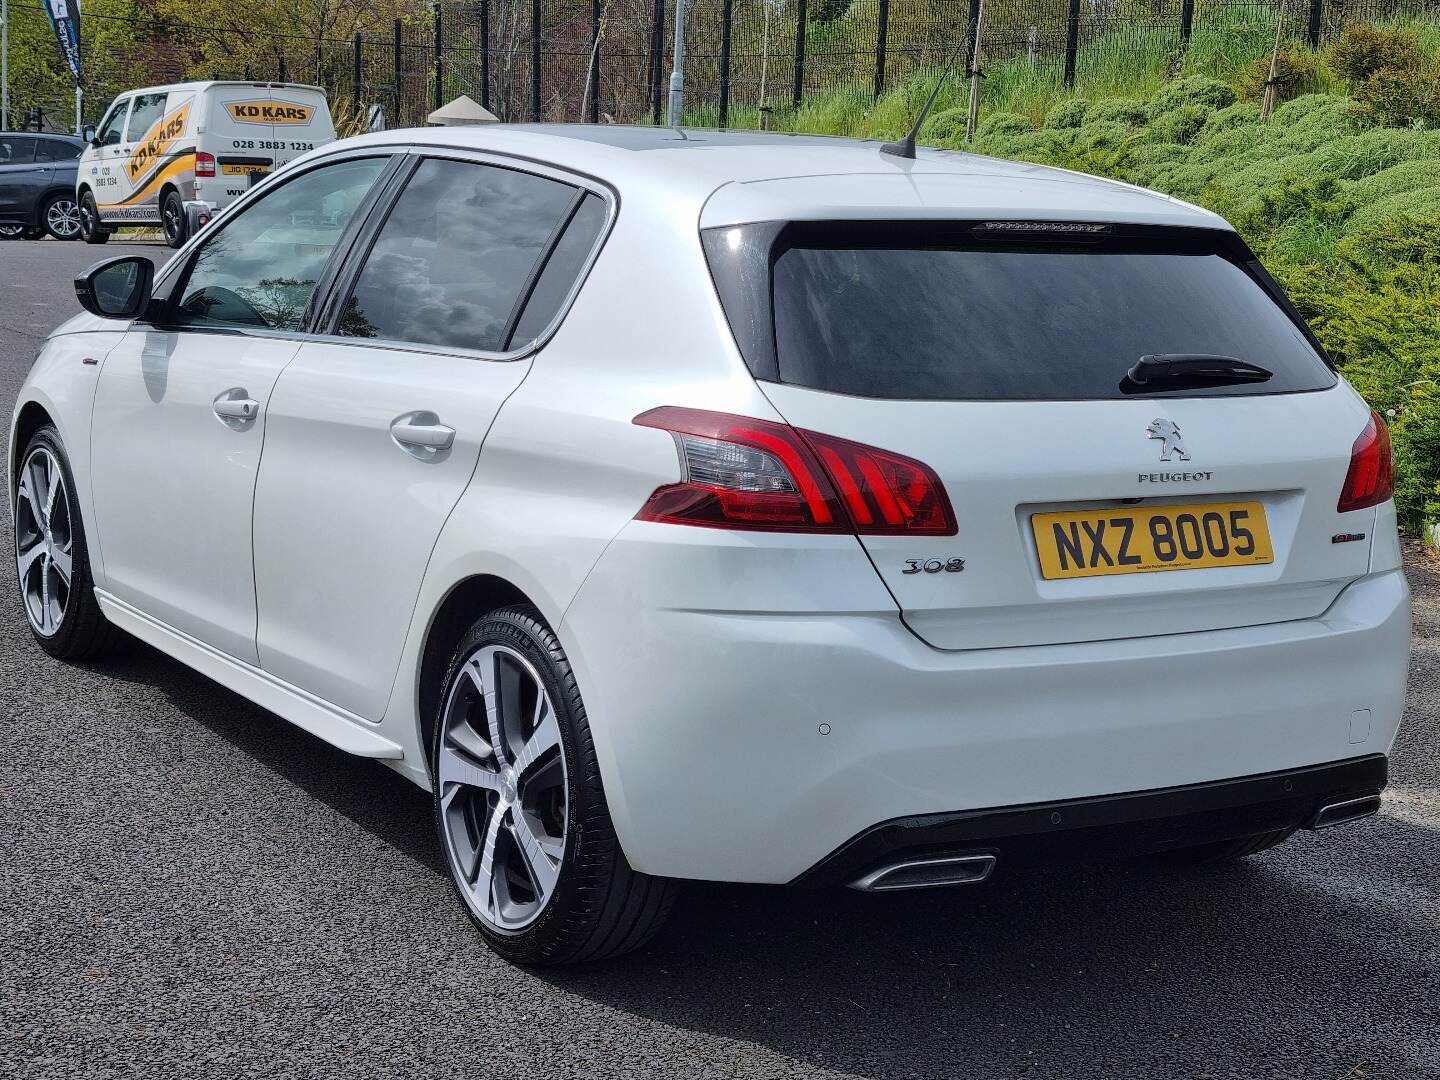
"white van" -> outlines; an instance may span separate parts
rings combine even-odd
[[[76,183],[82,235],[87,243],[104,243],[119,225],[161,225],[170,246],[179,248],[193,231],[239,196],[260,177],[302,153],[334,140],[336,134],[323,89],[315,86],[285,83],[206,81],[145,88],[119,95],[97,128],[86,127],[87,146],[80,160]]]

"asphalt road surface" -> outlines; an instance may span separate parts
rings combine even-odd
[[[489,955],[453,898],[443,874],[426,795],[377,764],[348,757],[142,645],[116,661],[77,667],[50,660],[33,645],[15,602],[0,606],[0,1077],[178,1076],[757,1077],[1440,1077],[1440,564],[1410,548],[1418,632],[1408,714],[1393,760],[1394,781],[1380,818],[1294,841],[1247,863],[1199,873],[1162,870],[1146,862],[1008,877],[983,888],[889,897],[706,885],[688,887],[666,933],[647,951],[604,966],[530,973]],[[43,334],[75,309],[69,279],[92,260],[124,249],[44,242],[0,244],[0,392],[6,412]]]

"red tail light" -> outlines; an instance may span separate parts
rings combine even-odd
[[[1362,509],[1377,505],[1392,497],[1394,489],[1394,473],[1391,443],[1387,425],[1377,411],[1372,410],[1370,420],[1353,445],[1350,463],[1337,506],[1338,511],[1344,512]]]
[[[212,154],[198,150],[195,154],[195,176],[200,177],[214,177],[216,173],[216,158]]]
[[[930,468],[911,458],[832,436],[797,430],[783,424],[701,410],[662,406],[636,417],[634,423],[669,431],[676,439],[685,472],[682,482],[657,488],[636,517],[643,520],[737,529],[809,532],[852,532],[874,535],[953,535],[957,530],[953,512],[940,480]]]

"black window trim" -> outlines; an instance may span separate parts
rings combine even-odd
[[[166,266],[155,289],[151,310],[143,320],[162,332],[199,333],[307,340],[314,337],[313,329],[335,277],[368,218],[391,192],[396,176],[406,165],[408,158],[401,147],[377,146],[323,156],[292,172],[279,173],[280,182],[258,185],[230,207],[216,225],[215,231],[205,230]],[[298,327],[292,330],[179,323],[175,321],[175,310],[189,280],[200,248],[237,218],[244,208],[321,167],[369,158],[389,158],[387,163],[358,207],[330,254]]]
[[[330,288],[319,309],[324,315],[308,338],[328,343],[433,355],[454,356],[497,362],[521,360],[541,350],[560,328],[607,241],[619,211],[619,195],[612,187],[595,177],[523,156],[437,145],[409,145],[402,148],[411,161],[404,180],[426,159],[450,160],[499,167],[570,185],[578,190],[535,264],[542,270],[588,193],[604,199],[607,217],[579,273],[549,324],[531,341],[503,351],[467,349],[393,339],[344,336],[334,332],[344,300],[349,297],[382,227],[405,187],[400,179],[389,185],[384,203],[372,209],[364,231],[350,244],[345,263],[330,281]],[[540,278],[535,269],[518,297],[512,317],[516,326]],[[507,332],[514,331],[507,322]]]
[[[775,330],[773,281],[776,262],[789,248],[793,230],[875,228],[893,224],[917,227],[928,223],[924,219],[851,219],[751,222],[708,227],[700,231],[710,275],[742,359],[756,380],[787,386],[780,377]],[[1152,237],[1190,243],[1209,243],[1264,290],[1290,320],[1336,379],[1329,385],[1307,390],[1271,391],[1251,390],[1247,396],[1325,392],[1338,384],[1338,369],[1298,309],[1237,232],[1209,227],[1111,223],[1107,235]],[[983,231],[984,220],[948,219],[927,224],[946,227],[946,232],[961,235],[968,231],[979,240],[998,238],[995,233]],[[724,235],[735,229],[740,229],[745,239],[737,251],[729,251]],[[1185,399],[1185,391],[1163,394],[1163,400]],[[1047,241],[1037,233],[1032,242],[1041,247]],[[848,397],[856,396],[832,390],[814,391]],[[1076,242],[1073,234],[1050,242]],[[944,401],[990,401],[995,399],[948,399]],[[747,326],[738,320],[742,314],[750,320]],[[1016,241],[1015,235],[1006,233],[1005,240]]]

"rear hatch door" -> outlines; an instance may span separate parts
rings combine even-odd
[[[790,424],[911,456],[935,471],[949,496],[959,529],[954,536],[862,535],[861,542],[917,635],[942,650],[1037,645],[1218,629],[1318,616],[1346,584],[1367,572],[1375,510],[1337,511],[1354,443],[1370,419],[1368,406],[1335,377],[1286,303],[1232,235],[1211,230],[1116,229],[1083,237],[976,230],[975,223],[856,226],[816,223],[784,228],[772,251],[774,369],[759,368],[763,389]],[[1142,355],[1233,357],[1216,365],[1134,383],[1127,374]]]

